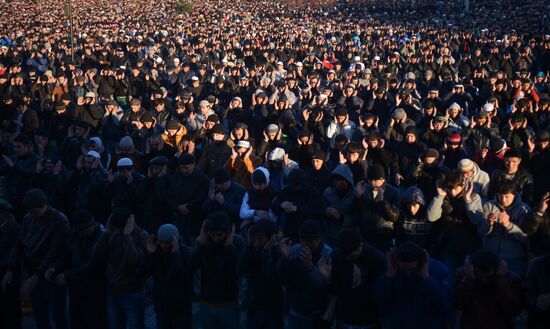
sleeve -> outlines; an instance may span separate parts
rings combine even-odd
[[[481,199],[479,195],[474,193],[472,195],[472,200],[469,202],[465,201],[466,209],[468,218],[472,224],[476,225],[477,226],[481,224],[483,220],[483,215]]]
[[[444,196],[436,195],[431,202],[427,210],[427,218],[430,222],[434,222],[438,220],[442,217],[442,210],[443,202],[445,197]]]
[[[67,221],[64,221],[57,224],[57,227],[53,230],[52,235],[48,248],[49,249],[43,260],[39,266],[37,270],[37,274],[39,278],[43,278],[43,276],[47,269],[52,266],[59,262],[63,259],[67,249],[66,248],[67,238],[69,230],[69,226]]]

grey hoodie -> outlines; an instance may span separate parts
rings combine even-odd
[[[516,194],[516,198],[511,206],[507,210],[511,222],[509,227],[505,228],[498,222],[491,225],[487,218],[490,214],[494,214],[498,217],[501,211],[505,211],[503,207],[499,205],[497,200],[491,200],[483,205],[483,220],[479,228],[479,232],[484,238],[483,244],[485,249],[492,251],[502,259],[509,261],[513,260],[517,261],[522,260],[526,261],[527,249],[527,235],[523,232],[521,228],[528,217],[530,210],[529,206],[522,202],[520,196]]]
[[[486,200],[488,196],[490,179],[489,175],[485,171],[481,170],[478,164],[474,163],[474,175],[467,180],[474,183],[474,187],[473,191],[480,196],[482,200]]]
[[[353,175],[349,166],[345,164],[341,164],[334,169],[331,176],[337,175],[343,177],[348,183],[350,187],[344,195],[340,195],[333,186],[326,188],[323,193],[322,197],[324,209],[328,207],[332,207],[337,209],[341,215],[340,219],[337,219],[325,217],[325,230],[326,242],[331,246],[335,245],[337,235],[342,228],[344,222],[344,218],[353,202],[355,193],[353,181]]]

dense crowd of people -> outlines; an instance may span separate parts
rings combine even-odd
[[[195,1],[193,13],[179,13],[171,0],[144,1],[73,0],[74,40],[69,37],[70,25],[60,2],[15,0],[0,3],[0,91],[0,328],[21,329],[21,300],[30,300],[37,329],[146,328],[146,308],[153,305],[156,329],[237,328],[295,329],[456,328],[472,329],[547,328],[550,318],[550,30],[548,1],[426,1]]]

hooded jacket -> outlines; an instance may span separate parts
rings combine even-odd
[[[481,170],[477,164],[473,162],[474,166],[474,175],[468,178],[468,182],[474,184],[473,192],[479,195],[482,200],[486,200],[488,196],[489,190],[490,177],[485,171]]]
[[[348,190],[343,194],[341,194],[332,186],[325,189],[322,196],[323,204],[324,209],[331,207],[336,208],[340,214],[340,219],[330,218],[325,215],[325,231],[326,241],[329,245],[334,246],[336,241],[337,236],[343,226],[345,216],[348,212],[354,200],[354,195],[355,191],[352,172],[347,165],[343,164],[336,167],[332,172],[331,177],[335,176],[339,176],[344,178],[348,184]]]
[[[256,214],[255,210],[268,211],[270,219],[275,221],[277,218],[271,210],[271,204],[276,195],[270,183],[270,173],[265,167],[257,167],[254,172],[260,172],[264,174],[266,181],[266,189],[259,191],[253,188],[244,194],[239,213],[241,220],[250,220],[257,221],[262,218]]]
[[[505,210],[510,217],[510,226],[504,227],[498,222],[490,226],[489,220],[483,220],[480,227],[480,232],[484,238],[483,244],[485,249],[492,251],[500,258],[506,260],[527,260],[527,235],[523,232],[522,227],[528,219],[530,209],[526,204],[522,202],[520,196],[516,195],[514,202],[509,207],[505,209],[500,205],[496,199],[485,203],[483,207],[483,214],[486,219],[490,214],[494,214],[498,217],[501,212]]]

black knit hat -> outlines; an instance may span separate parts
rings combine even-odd
[[[299,235],[300,239],[305,240],[312,240],[321,238],[322,234],[322,229],[320,225],[317,221],[313,220],[306,220],[300,225],[299,230]]]
[[[368,177],[370,180],[374,180],[385,179],[386,177],[385,171],[383,167],[381,165],[377,164],[376,164],[368,168]]]

